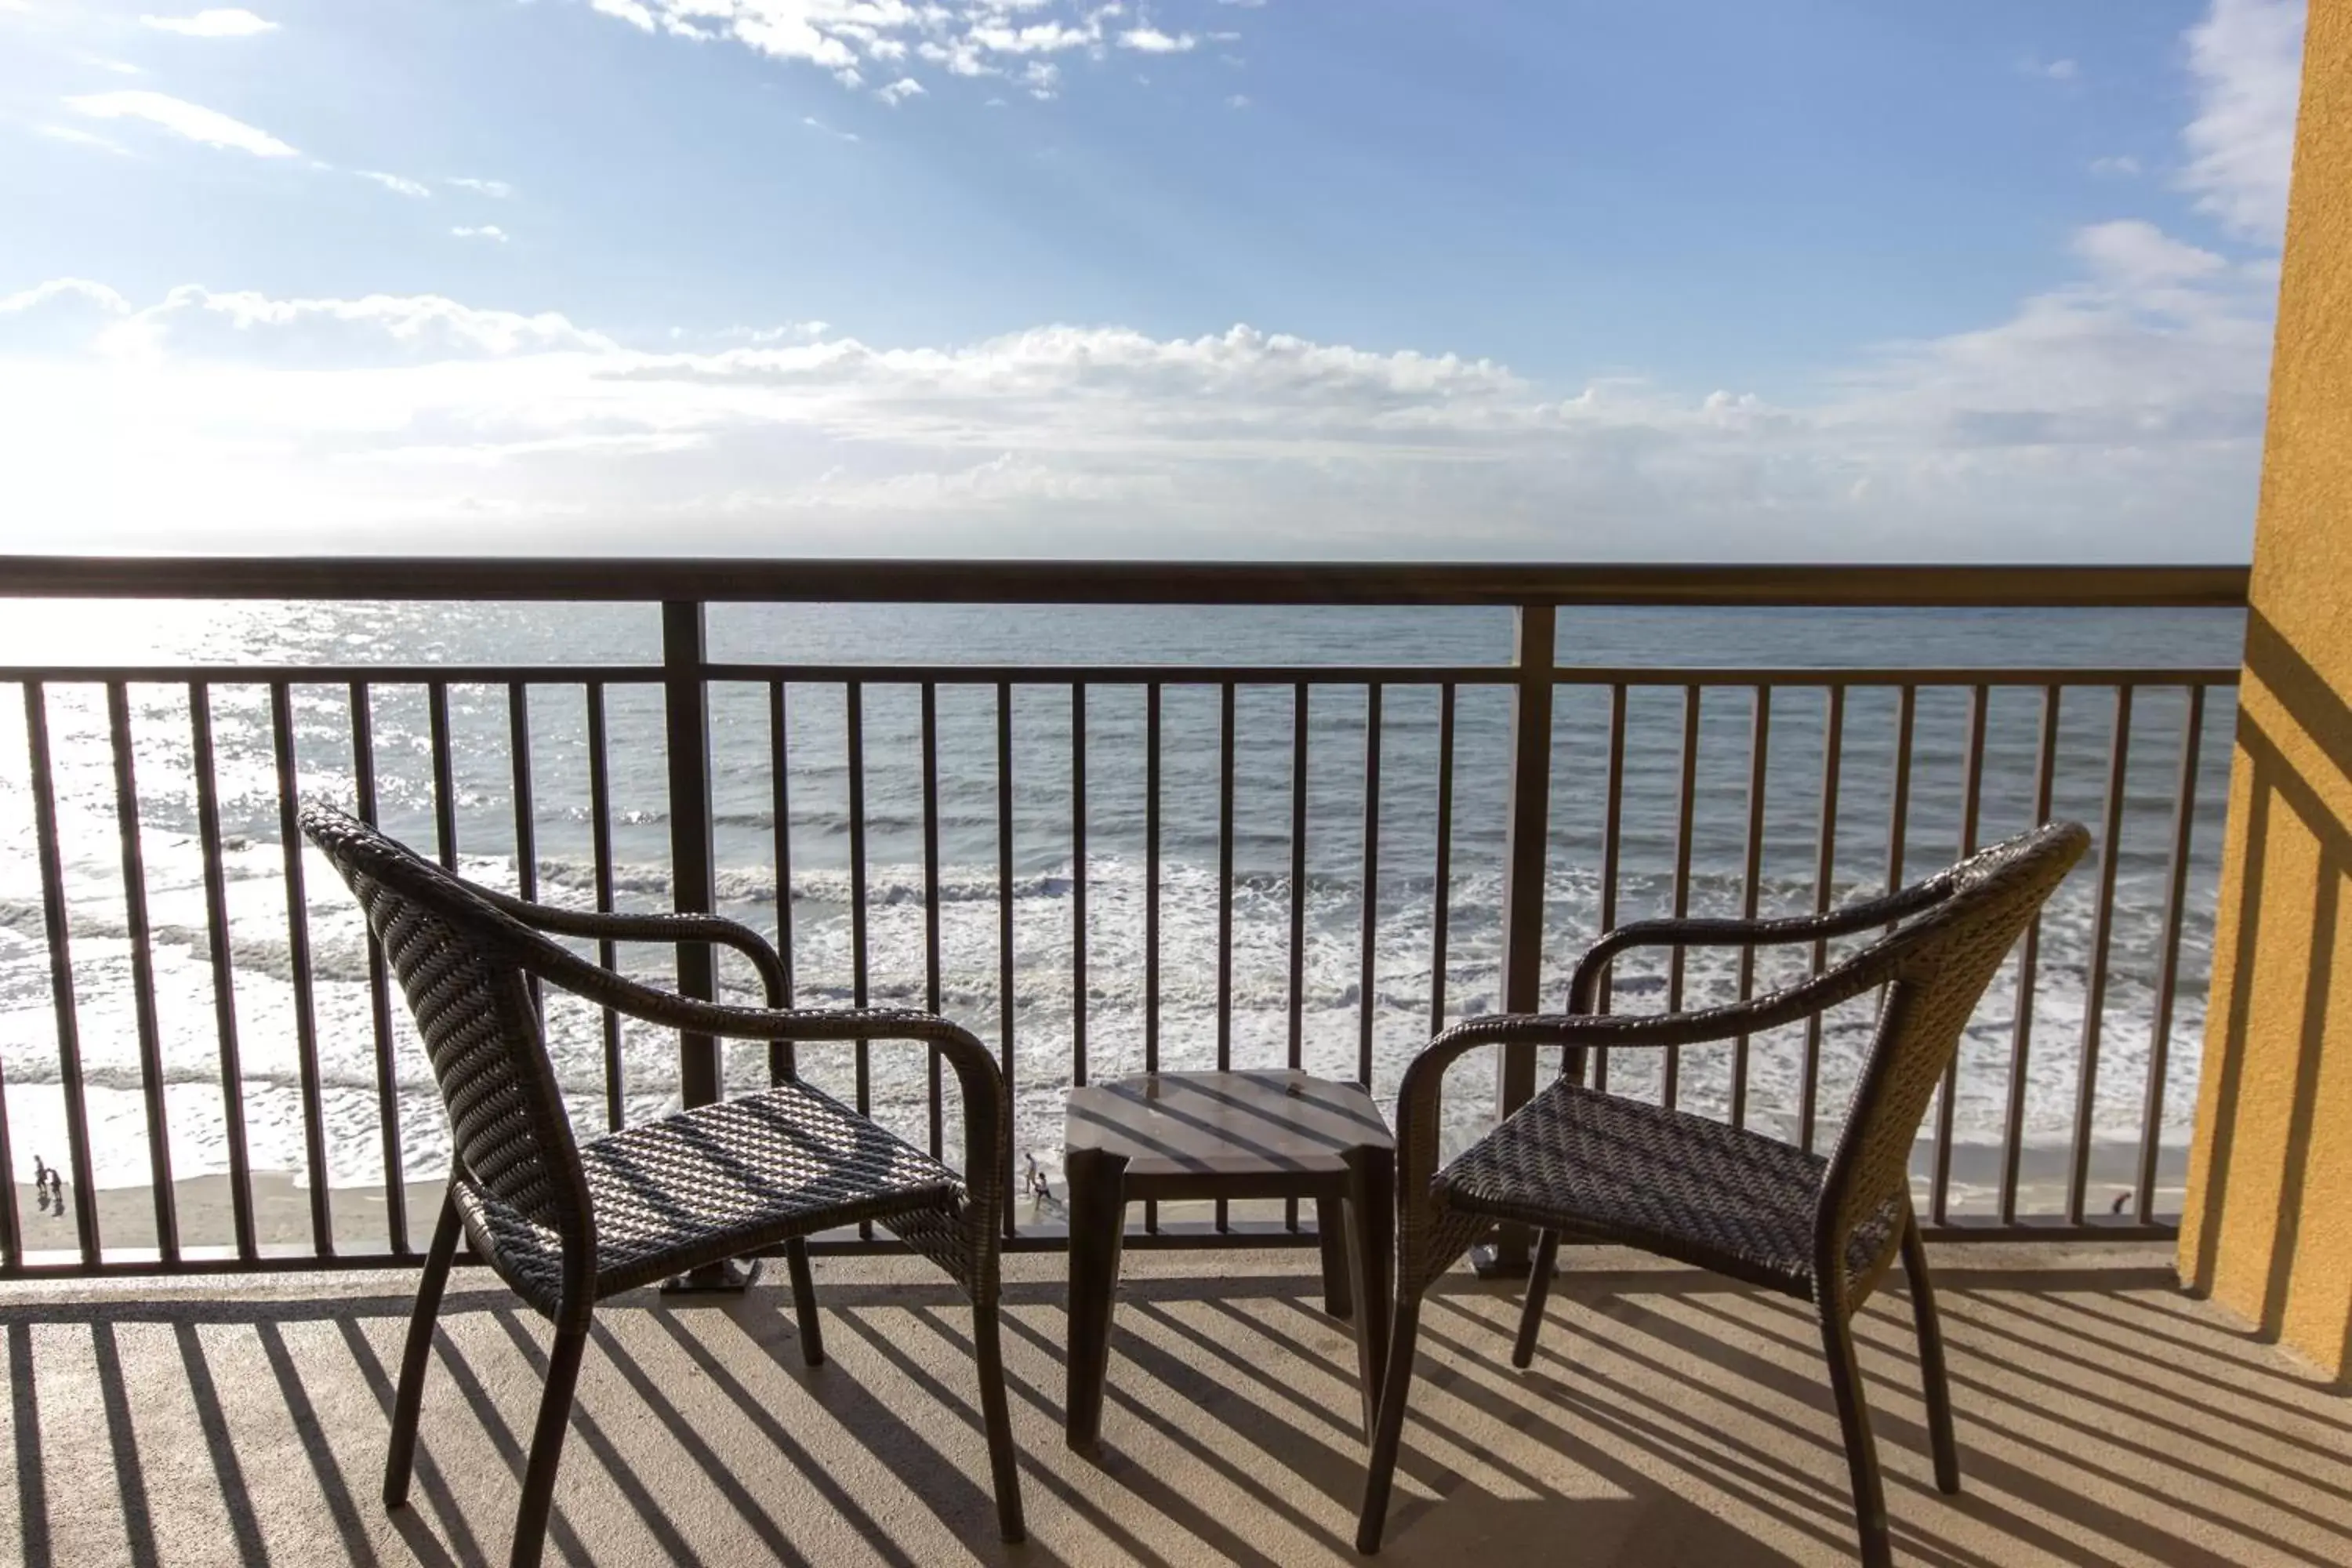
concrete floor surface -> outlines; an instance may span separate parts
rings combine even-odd
[[[1031,1539],[1018,1549],[996,1542],[963,1302],[946,1281],[910,1260],[819,1260],[829,1364],[804,1369],[780,1279],[733,1300],[679,1302],[640,1292],[601,1309],[559,1481],[548,1560],[607,1564],[1349,1563],[1363,1455],[1348,1325],[1325,1317],[1311,1251],[1129,1254],[1099,1456],[1076,1456],[1061,1441],[1064,1312],[1057,1256],[1009,1258],[1006,1352]],[[0,1557],[33,1564],[502,1563],[548,1331],[486,1273],[455,1279],[429,1382],[412,1505],[388,1514],[376,1495],[410,1279],[388,1273],[0,1289],[10,1395],[0,1422],[16,1483],[0,1482]],[[1892,1289],[1862,1319],[1863,1351],[1900,1560],[1958,1568],[2042,1564],[2352,1563],[2352,1402],[2177,1291],[2166,1256],[2144,1249],[1972,1247],[1937,1251],[1967,1489],[1948,1500],[1932,1488],[1906,1301]],[[1533,1370],[1507,1365],[1518,1292],[1457,1273],[1430,1300],[1385,1563],[1741,1565],[1852,1562],[1847,1480],[1813,1329],[1803,1307],[1705,1274],[1596,1248],[1570,1252]]]

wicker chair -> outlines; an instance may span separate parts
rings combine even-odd
[[[640,985],[582,958],[540,933],[732,946],[752,959],[774,1004],[782,998],[782,967],[771,946],[749,929],[710,915],[597,915],[535,905],[463,882],[344,813],[310,805],[301,826],[350,884],[409,1000],[449,1112],[456,1154],[446,1197],[423,1271],[401,1369],[383,1496],[388,1509],[405,1502],[432,1331],[459,1236],[556,1329],[509,1556],[518,1566],[539,1563],[572,1396],[594,1303],[615,1293],[782,1243],[806,1361],[820,1365],[823,1348],[803,1237],[859,1220],[877,1221],[950,1274],[973,1300],[975,1347],[1001,1534],[1009,1542],[1024,1537],[1002,1367],[997,1308],[1009,1101],[996,1065],[974,1037],[938,1016],[908,1012],[753,1009],[704,1003]],[[643,1020],[719,1037],[772,1041],[772,1089],[575,1142],[541,1037],[531,985],[541,980]],[[789,1041],[898,1039],[937,1048],[959,1074],[965,1113],[965,1178],[794,1077]]]
[[[1372,1553],[1381,1542],[1411,1384],[1421,1297],[1478,1237],[1499,1220],[1535,1227],[1538,1247],[1513,1359],[1522,1370],[1531,1362],[1560,1233],[1640,1247],[1815,1303],[1845,1441],[1864,1563],[1880,1568],[1892,1561],[1877,1463],[1849,1323],[1899,1253],[1910,1283],[1937,1486],[1957,1493],[1959,1472],[1936,1308],[1909,1194],[1908,1163],[1917,1128],[1985,988],[2015,940],[2085,849],[2082,826],[2059,822],[1992,847],[1917,885],[1810,919],[1756,921],[1685,920],[1637,922],[1612,932],[1584,956],[1573,974],[1569,1015],[1477,1017],[1439,1035],[1408,1067],[1398,1104],[1399,1254],[1391,1345],[1360,1522],[1358,1548]],[[1717,1121],[1588,1089],[1580,1081],[1586,1048],[1670,1047],[1735,1037],[1802,1019],[1885,984],[1877,1031],[1834,1151],[1827,1159]],[[1892,924],[1892,932],[1815,978],[1758,999],[1694,1012],[1642,1016],[1593,1016],[1597,989],[1613,956],[1635,946],[1760,945],[1856,934]],[[1450,1165],[1436,1168],[1444,1070],[1469,1049],[1494,1045],[1564,1047],[1560,1078]]]

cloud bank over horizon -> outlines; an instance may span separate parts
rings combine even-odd
[[[2193,106],[2176,179],[2216,228],[2205,244],[2126,215],[2077,226],[2067,240],[2063,279],[1977,329],[1850,349],[1792,396],[1610,376],[1560,384],[1486,358],[1316,342],[1247,324],[1166,338],[1116,326],[1049,325],[956,344],[873,344],[813,322],[698,335],[606,329],[554,308],[514,312],[425,292],[307,299],[193,282],[137,300],[103,277],[0,279],[0,468],[10,476],[4,549],[240,549],[1558,558],[2230,560],[2245,552],[2259,459],[2300,38],[2300,7],[2275,0],[2220,0],[2183,43]],[[804,37],[772,31],[792,7],[596,0],[596,8],[647,29],[727,28],[739,43],[833,69],[831,39],[859,70],[945,33],[856,35],[846,11]],[[76,105],[268,157],[276,139],[153,94],[118,93]],[[1101,9],[1097,43],[1148,55],[1180,35]],[[369,174],[391,191],[422,195],[421,183]]]

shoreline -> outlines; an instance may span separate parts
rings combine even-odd
[[[256,1245],[267,1256],[314,1258],[310,1189],[289,1172],[253,1172],[250,1186]],[[214,1173],[179,1178],[173,1184],[177,1228],[184,1251],[235,1268],[234,1204],[229,1176]],[[101,1256],[109,1261],[151,1260],[156,1253],[155,1209],[147,1184],[103,1188],[96,1194]],[[373,1257],[392,1251],[387,1200],[381,1184],[330,1187],[331,1235],[337,1253]],[[2016,1212],[2020,1222],[2063,1220],[2071,1180],[2072,1151],[2064,1146],[2029,1146],[2021,1151]],[[2005,1151],[1992,1145],[1958,1145],[1952,1150],[1948,1215],[1958,1219],[1990,1218],[1998,1214],[1998,1184]],[[79,1237],[69,1193],[64,1214],[44,1211],[30,1183],[18,1182],[14,1192],[27,1263],[71,1263],[79,1255]],[[2119,1195],[2126,1216],[2132,1212],[2140,1152],[2137,1143],[2095,1143],[2088,1163],[2084,1205],[2086,1218],[2106,1216]],[[407,1247],[420,1255],[429,1241],[445,1185],[439,1179],[405,1183]],[[2185,1192],[2188,1147],[2169,1144],[2159,1147],[2154,1207],[2158,1217],[2178,1216]],[[1015,1193],[1014,1217],[1023,1226],[1056,1227],[1062,1223],[1060,1172],[1051,1173],[1056,1202],[1046,1205]],[[1208,1219],[1213,1205],[1164,1203],[1159,1206],[1163,1223]],[[1281,1218],[1283,1205],[1273,1202],[1233,1204],[1229,1211],[1239,1219]],[[1922,1171],[1932,1170],[1932,1145],[1923,1142],[1915,1159],[1915,1198],[1926,1208]],[[1129,1224],[1142,1224],[1139,1205]]]

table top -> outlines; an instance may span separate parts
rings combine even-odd
[[[1066,1122],[1066,1146],[1126,1156],[1129,1178],[1160,1176],[1337,1176],[1346,1172],[1346,1153],[1355,1149],[1391,1150],[1393,1140],[1376,1103],[1362,1088],[1290,1069],[1222,1072],[1163,1072],[1100,1081],[1069,1092]]]

